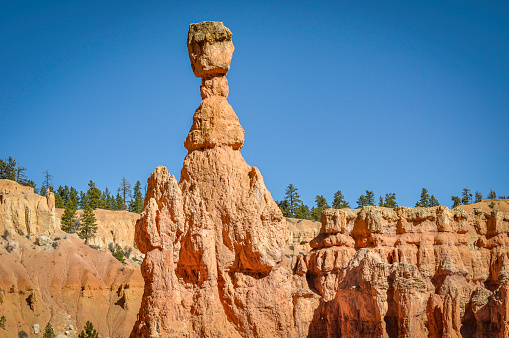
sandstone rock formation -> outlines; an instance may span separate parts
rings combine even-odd
[[[89,245],[101,249],[110,250],[118,245],[122,248],[129,258],[133,258],[142,261],[143,257],[140,251],[136,248],[134,240],[135,234],[135,227],[136,221],[140,218],[139,214],[126,211],[117,211],[97,209],[93,211],[96,217],[97,229],[96,237],[89,239]],[[60,220],[65,209],[58,208],[56,209],[57,220],[60,228]],[[77,218],[80,219],[84,210],[77,210]]]
[[[284,268],[283,255],[288,240],[295,241],[297,230],[288,238],[288,225],[264,184],[260,172],[246,163],[240,152],[244,142],[244,132],[235,113],[227,101],[228,85],[226,78],[233,50],[230,31],[221,23],[205,22],[189,26],[188,47],[192,68],[196,76],[202,78],[201,95],[203,100],[194,115],[193,124],[184,144],[188,151],[179,182],[163,167],[157,167],[150,177],[142,215],[136,226],[135,240],[140,250],[146,255],[141,267],[145,285],[142,303],[131,337],[458,337],[509,337],[509,213],[476,209],[471,214],[459,208],[395,208],[365,207],[361,209],[328,209],[323,212],[318,236],[302,233],[297,242],[304,244],[309,241],[310,247],[294,258],[291,269]]]
[[[359,335],[377,337],[452,337],[471,336],[482,337],[490,335],[504,337],[507,333],[509,320],[506,310],[506,295],[509,267],[508,252],[509,214],[497,211],[487,212],[479,211],[470,214],[459,208],[451,210],[445,207],[423,208],[395,208],[364,207],[356,210],[343,209],[339,210],[330,209],[323,212],[321,234],[310,244],[315,248],[307,255],[299,260],[295,272],[306,277],[310,287],[323,297],[309,328],[310,335],[339,336]]]
[[[54,194],[50,192],[47,196],[41,196],[34,193],[33,188],[19,185],[17,182],[5,179],[0,179],[0,232],[2,235],[5,231],[23,234],[49,234],[54,232],[59,226],[58,220],[55,213],[55,203]]]
[[[131,262],[128,266],[124,266],[112,256],[108,249],[96,250],[86,245],[74,234],[68,234],[60,231],[60,213],[54,208],[52,194],[47,198],[35,194],[31,188],[23,187],[16,182],[8,180],[0,180],[0,225],[3,230],[0,239],[0,316],[6,316],[5,328],[0,328],[0,337],[23,337],[23,332],[31,336],[38,327],[43,330],[49,320],[57,333],[67,333],[65,337],[76,337],[88,319],[92,321],[101,337],[127,337],[132,329],[141,300],[144,283],[138,265]],[[98,236],[103,232],[119,234],[115,239],[122,239],[124,235],[131,233],[131,243],[134,239],[134,225],[131,219],[135,214],[98,210]],[[123,227],[132,229],[118,230]],[[110,225],[113,230],[106,230]]]
[[[300,255],[307,255],[311,249],[310,242],[319,234],[321,227],[321,223],[312,220],[289,218],[286,218],[288,227],[288,240],[285,251],[285,255],[284,266],[290,270],[295,264],[296,257]]]
[[[139,270],[125,267],[108,252],[92,249],[76,236],[57,231],[50,237],[51,243],[35,244],[35,238],[31,239],[17,234],[10,235],[9,240],[16,241],[19,245],[16,250],[9,250],[4,247],[6,240],[0,238],[0,315],[6,316],[6,328],[0,330],[0,337],[17,337],[22,331],[32,336],[34,325],[38,324],[43,330],[47,322],[51,322],[57,333],[69,332],[68,337],[76,337],[87,321],[91,321],[101,337],[127,337],[131,331],[141,301],[143,281]]]
[[[145,291],[138,319],[131,336],[138,337],[183,335],[198,336],[215,336],[225,335],[231,337],[285,335],[292,331],[291,318],[290,271],[281,267],[287,236],[285,219],[266,188],[259,170],[247,164],[240,153],[244,140],[244,132],[235,113],[227,101],[228,83],[224,76],[229,68],[233,48],[230,31],[220,23],[205,22],[189,26],[188,47],[194,75],[202,78],[201,94],[203,101],[194,114],[193,124],[184,145],[189,152],[185,159],[179,184],[163,167],[158,167],[150,177],[141,220],[137,223],[136,236],[137,245],[146,256],[142,266],[142,273],[145,280]]]

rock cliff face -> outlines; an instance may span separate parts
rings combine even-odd
[[[135,230],[135,225],[140,216],[139,214],[126,211],[117,211],[97,209],[94,212],[98,227],[96,237],[89,239],[89,245],[100,249],[109,250],[117,245],[119,245],[129,257],[137,258],[141,262],[143,258],[140,252],[136,247],[134,242]],[[58,227],[60,228],[60,220],[65,209],[57,208],[56,211]],[[77,217],[79,220],[84,211],[81,210],[77,210]]]
[[[38,195],[33,192],[33,188],[22,186],[14,181],[4,179],[0,179],[0,233],[2,234],[6,231],[22,234],[49,234],[55,231],[59,227],[55,212],[55,203],[54,194],[50,192],[47,197]]]
[[[0,329],[0,337],[22,337],[22,331],[32,337],[34,333],[34,325],[43,330],[47,322],[51,322],[57,333],[68,332],[66,336],[76,337],[87,321],[91,321],[101,337],[127,337],[131,331],[141,299],[143,287],[143,280],[138,269],[125,267],[108,252],[93,249],[87,246],[75,235],[70,235],[57,230],[53,235],[46,237],[45,241],[39,241],[15,234],[9,236],[8,240],[0,239],[0,314],[6,317],[6,329]],[[15,247],[6,244],[9,243],[16,243]]]
[[[66,332],[66,337],[76,337],[89,319],[102,337],[127,337],[130,333],[140,305],[144,282],[137,264],[130,262],[128,266],[124,266],[112,256],[108,249],[96,250],[86,245],[74,234],[68,234],[60,231],[60,210],[55,210],[52,193],[47,198],[35,194],[31,188],[21,186],[17,182],[0,179],[0,316],[6,316],[5,327],[0,329],[0,337],[25,337],[24,333],[34,337],[38,328],[41,333],[47,322],[51,322],[57,334]],[[96,241],[108,243],[113,242],[126,245],[134,240],[134,223],[132,219],[140,216],[132,213],[95,210],[99,229],[97,236],[105,234],[105,238]]]
[[[411,337],[509,336],[509,295],[509,213],[476,209],[471,214],[459,208],[395,208],[329,209],[323,212],[319,234],[309,242],[312,250],[307,249],[294,258],[291,268],[284,268],[283,259],[289,226],[264,185],[260,172],[246,163],[240,153],[244,140],[244,132],[235,113],[227,101],[228,85],[225,76],[229,68],[233,50],[230,31],[220,22],[204,22],[190,25],[188,47],[192,68],[196,76],[202,78],[200,107],[195,112],[191,129],[184,143],[189,152],[185,159],[179,183],[164,167],[157,167],[149,179],[143,212],[137,224],[135,237],[138,248],[146,255],[141,267],[145,285],[141,307],[131,337]],[[295,243],[296,225],[292,224],[292,244],[307,243],[313,235],[303,232]]]
[[[321,298],[309,327],[310,335],[339,336],[359,335],[377,337],[451,337],[472,336],[479,337],[492,336],[503,337],[508,334],[507,290],[509,279],[508,239],[509,227],[509,214],[497,211],[485,212],[479,209],[470,214],[459,208],[451,210],[445,207],[423,208],[395,208],[364,207],[356,210],[327,210],[322,213],[322,228],[319,236],[311,242],[312,252],[298,260],[295,272],[306,277],[311,289],[320,294]]]

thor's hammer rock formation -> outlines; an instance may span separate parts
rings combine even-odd
[[[292,334],[291,272],[281,266],[287,237],[286,222],[280,210],[265,187],[262,177],[258,169],[247,164],[240,151],[244,142],[244,132],[234,111],[227,101],[228,83],[225,76],[229,68],[234,48],[231,31],[219,22],[204,22],[189,25],[188,47],[192,68],[196,76],[202,78],[201,93],[202,101],[193,118],[193,124],[184,144],[188,152],[183,165],[180,182],[163,167],[157,167],[149,179],[144,209],[136,228],[136,244],[146,256],[142,265],[142,274],[145,280],[145,290],[138,318],[130,337],[162,337],[175,336],[208,337],[287,336]]]

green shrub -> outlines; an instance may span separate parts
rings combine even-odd
[[[48,322],[45,328],[44,335],[43,333],[43,338],[55,338],[55,334],[52,325]]]
[[[124,251],[122,250],[121,246],[117,244],[114,251],[112,251],[112,255],[123,264],[125,265],[126,264]]]
[[[79,335],[78,338],[99,338],[97,331],[93,328],[93,324],[89,321],[87,321],[85,326],[84,328]]]

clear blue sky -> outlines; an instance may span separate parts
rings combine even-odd
[[[485,197],[491,187],[500,195],[509,195],[509,3],[505,1],[230,1],[15,1],[0,3],[0,157],[11,156],[28,169],[27,174],[40,187],[44,170],[49,169],[56,186],[68,184],[84,191],[92,178],[101,189],[116,190],[123,175],[133,184],[139,179],[143,184],[156,166],[165,165],[178,179],[186,151],[182,145],[191,125],[193,113],[200,103],[199,81],[191,71],[186,44],[188,24],[207,20],[222,21],[232,30],[235,50],[229,75],[230,93],[229,100],[246,132],[246,141],[242,152],[247,162],[259,168],[274,199],[283,199],[285,187],[292,182],[299,190],[305,203],[312,206],[316,195],[323,194],[330,203],[336,190],[342,190],[351,206],[367,188],[378,196],[393,191],[400,205],[414,206],[424,186],[444,205],[451,206],[450,195],[459,195],[463,187],[481,191]]]

